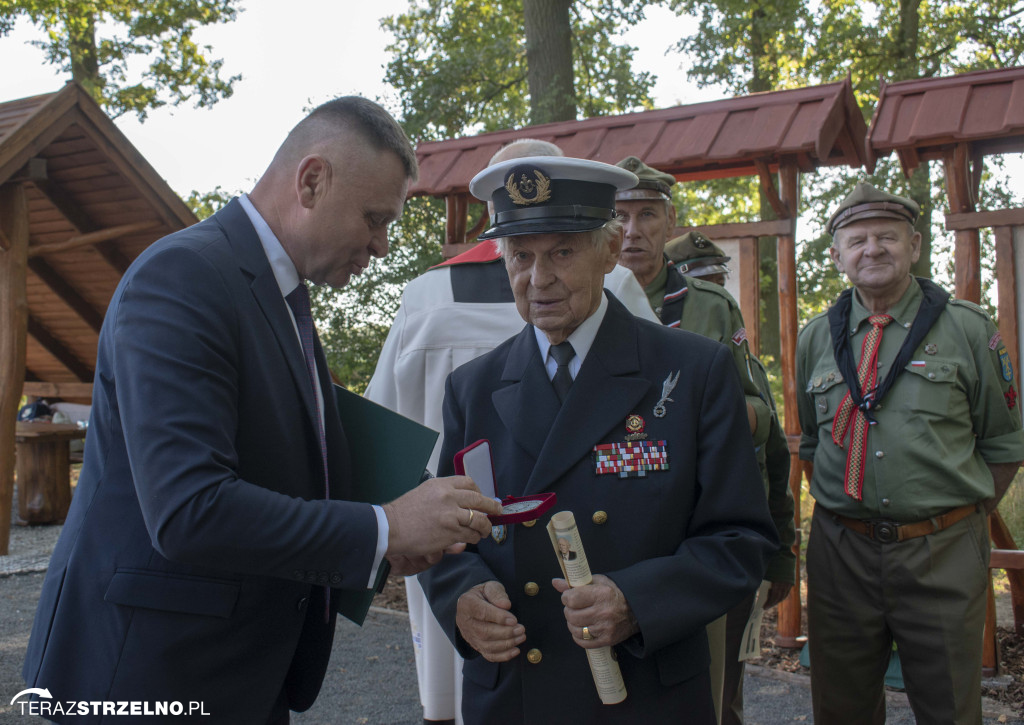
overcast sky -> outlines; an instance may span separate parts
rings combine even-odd
[[[231,192],[248,190],[266,167],[288,130],[304,115],[302,110],[341,94],[355,94],[395,101],[397,95],[383,84],[388,36],[379,26],[379,17],[400,13],[408,6],[407,0],[375,0],[371,2],[340,2],[332,0],[249,0],[235,22],[201,30],[195,36],[199,44],[213,46],[213,57],[224,58],[224,75],[243,74],[232,97],[216,104],[212,109],[164,108],[151,112],[147,121],[140,124],[132,113],[116,120],[117,125],[178,194],[187,195],[191,190],[210,191],[218,185]],[[635,69],[654,73],[659,78],[653,94],[656,108],[723,98],[722,90],[699,90],[686,80],[680,54],[665,52],[678,39],[693,32],[691,21],[678,17],[663,7],[649,8],[646,20],[625,34],[623,41],[637,47]],[[22,20],[11,35],[0,40],[0,101],[60,90],[65,80],[28,41],[41,37],[40,31]],[[1024,164],[1016,154],[1012,185],[1024,196]]]

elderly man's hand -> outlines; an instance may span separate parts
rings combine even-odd
[[[389,537],[386,555],[394,573],[402,575],[416,573],[438,562],[444,553],[457,553],[462,551],[467,543],[475,543],[490,534],[491,527],[487,514],[500,514],[501,508],[498,502],[482,495],[471,479],[463,476],[430,479],[397,499],[383,506],[389,525]]]
[[[526,640],[525,629],[510,611],[511,603],[503,585],[496,581],[489,581],[474,587],[462,595],[457,602],[456,624],[465,641],[490,662],[505,662],[517,657],[520,652],[517,646]]]
[[[555,589],[560,592],[568,628],[577,644],[585,648],[593,648],[616,645],[640,631],[638,624],[625,597],[614,581],[603,575],[594,575],[590,585],[573,588],[563,579],[553,579],[552,583]],[[584,626],[589,634],[589,639],[584,637]]]

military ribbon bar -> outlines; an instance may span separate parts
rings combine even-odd
[[[601,444],[593,447],[595,471],[598,475],[605,474],[617,474],[620,478],[633,477],[645,477],[649,471],[669,470],[669,465],[666,441],[642,441]]]

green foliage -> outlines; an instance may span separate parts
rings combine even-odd
[[[408,202],[402,217],[393,226],[389,234],[391,249],[385,260],[378,260],[341,290],[320,286],[312,290],[312,306],[330,368],[345,386],[359,393],[363,392],[373,372],[381,349],[399,305],[401,293],[408,281],[442,260],[441,248],[445,227],[444,202],[430,197],[415,197]]]
[[[24,16],[46,33],[46,39],[32,42],[46,52],[47,62],[58,66],[86,88],[113,117],[132,111],[144,121],[149,110],[168,104],[177,105],[190,100],[196,107],[207,107],[232,94],[233,84],[242,77],[221,78],[222,60],[209,59],[212,48],[197,46],[193,37],[196,28],[212,24],[230,22],[236,18],[238,0],[0,0],[0,36],[9,33],[18,17]],[[140,72],[134,70],[142,59],[148,60],[149,66]]]
[[[531,107],[527,88],[526,43],[521,0],[411,0],[407,13],[382,19],[381,26],[395,37],[387,49],[393,57],[386,67],[385,81],[398,89],[404,128],[416,141],[451,138],[468,133],[519,127],[529,123]],[[614,34],[621,25],[638,19],[646,2],[599,1],[572,4],[573,56],[578,110],[588,117],[651,107],[650,91],[654,80],[650,75],[631,72],[633,48],[614,43]]]
[[[229,202],[238,192],[233,193],[223,190],[219,184],[213,191],[203,193],[196,190],[191,191],[185,201],[198,219],[203,220],[214,214]]]

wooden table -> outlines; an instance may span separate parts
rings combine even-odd
[[[17,422],[15,431],[16,453],[16,474],[18,493],[18,525],[62,523],[66,517],[71,502],[69,447],[69,441],[84,438],[87,430],[71,424],[57,424],[42,422]]]

